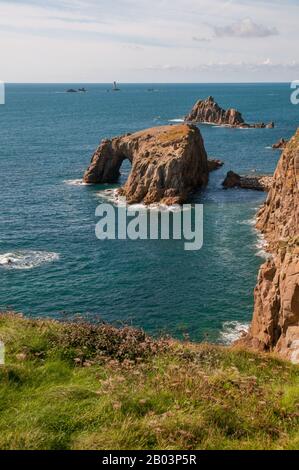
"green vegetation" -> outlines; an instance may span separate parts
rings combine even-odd
[[[107,325],[71,324],[52,321],[30,320],[11,314],[1,314],[0,319],[0,338],[6,343],[6,365],[0,367],[0,449],[299,449],[299,368],[269,355],[256,354],[243,350],[233,350],[205,344],[198,345],[167,340],[153,340],[140,331],[127,328],[120,330]]]

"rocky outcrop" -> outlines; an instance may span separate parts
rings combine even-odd
[[[126,197],[127,203],[137,203],[142,202],[146,204],[156,203],[173,204],[179,204],[185,202],[192,191],[208,183],[208,162],[203,140],[197,127],[189,124],[183,124],[150,128],[130,135],[129,134],[108,140],[103,140],[92,157],[91,163],[84,175],[84,183],[112,183],[117,181],[120,174],[120,168],[123,161],[127,159],[131,162],[132,168],[127,181],[123,187],[119,189],[119,194]]]
[[[272,176],[259,175],[249,176],[241,176],[236,173],[230,170],[227,174],[225,179],[222,184],[225,189],[237,187],[245,189],[251,189],[263,191],[269,191],[272,184],[273,178]]]
[[[224,162],[218,159],[210,158],[208,160],[208,168],[209,172],[214,171],[218,169],[224,165]]]
[[[286,148],[286,147],[288,143],[288,141],[282,138],[279,141],[271,146],[273,147],[271,148],[276,149],[282,149]]]
[[[258,214],[256,227],[261,231],[265,238],[270,258],[260,268],[257,285],[255,289],[255,301],[253,318],[249,333],[241,343],[262,350],[273,351],[294,362],[299,363],[299,128],[297,132],[289,142],[280,159],[273,179],[273,183],[265,203]]]
[[[239,126],[245,123],[240,112],[235,109],[224,110],[217,104],[212,96],[210,96],[206,99],[197,101],[189,114],[185,117],[185,121],[190,122],[196,122],[209,123],[221,125]]]
[[[265,126],[267,127],[265,128],[271,129],[275,128],[275,124],[273,121],[271,122]]]
[[[189,114],[185,118],[185,122],[200,123],[205,123],[209,124],[222,125],[232,127],[255,128],[274,128],[274,123],[272,122],[267,125],[263,123],[249,124],[245,122],[241,114],[238,110],[231,108],[227,110],[223,109],[217,104],[212,96],[210,96],[204,100],[200,100],[196,102]]]

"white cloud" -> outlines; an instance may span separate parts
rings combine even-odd
[[[295,46],[299,41],[298,19],[299,5],[291,0],[271,2],[271,7],[266,0],[157,0],[99,0],[0,0],[0,40],[1,48],[0,79],[11,82],[22,81],[109,82],[114,79],[121,81],[203,81],[294,80],[294,67],[289,66],[295,58]],[[167,64],[159,67],[151,64]],[[253,37],[260,38],[257,48],[257,41]]]
[[[271,82],[292,81],[292,77],[299,77],[299,62],[292,61],[291,63],[269,63],[267,60],[262,62],[227,62],[223,61],[200,64],[195,64],[188,66],[164,64],[150,65],[145,68],[145,72],[154,74],[162,81],[168,81],[164,79],[169,75],[174,75],[179,79],[176,81],[213,82],[233,82],[266,81]]]
[[[277,35],[279,34],[276,27],[263,26],[265,25],[255,23],[251,18],[245,18],[240,21],[226,26],[216,26],[213,28],[216,36],[219,37],[227,37],[254,38],[260,38]]]
[[[210,42],[210,39],[209,38],[194,36],[192,38],[193,41],[198,42]]]

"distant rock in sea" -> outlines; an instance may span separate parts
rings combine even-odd
[[[75,89],[71,88],[69,89],[67,89],[66,92],[69,93],[75,93],[79,92]]]
[[[237,187],[245,189],[251,189],[263,191],[269,191],[274,177],[266,175],[241,176],[236,173],[230,170],[227,174],[225,179],[222,184],[225,189]]]
[[[271,148],[276,149],[282,149],[286,148],[286,147],[288,143],[288,141],[282,138],[279,141],[271,146],[273,147]]]
[[[208,162],[208,169],[210,172],[218,169],[224,165],[224,162],[218,159],[210,159],[209,157]]]
[[[197,127],[189,124],[181,124],[156,127],[102,141],[93,156],[89,167],[84,174],[84,183],[111,183],[117,181],[120,174],[119,170],[124,159],[128,159],[132,164],[131,172],[125,185],[118,190],[118,194],[126,197],[128,204],[144,202],[144,204],[161,203],[168,205],[184,203],[192,191],[207,184],[209,171],[208,162],[203,140]]]
[[[189,114],[185,118],[185,122],[198,123],[202,123],[220,125],[232,127],[247,128],[274,128],[274,123],[272,122],[267,125],[263,123],[249,124],[245,122],[243,118],[241,113],[237,110],[233,108],[226,110],[222,108],[217,104],[212,96],[210,96],[204,100],[200,100],[196,102]]]

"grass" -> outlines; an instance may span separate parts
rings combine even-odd
[[[0,337],[6,344],[6,365],[0,367],[0,449],[215,449],[299,449],[299,367],[270,356],[205,344],[182,343],[171,340],[153,340],[140,331],[128,328],[119,330],[107,325],[94,326],[82,323],[61,323],[53,321],[29,320],[15,314],[0,314]]]
[[[186,124],[183,124],[179,125],[169,126],[168,130],[163,132],[159,135],[158,139],[160,143],[166,143],[168,144],[177,142],[181,141],[182,138],[187,137],[190,131],[190,129]]]

